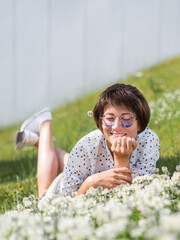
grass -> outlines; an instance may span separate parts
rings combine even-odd
[[[175,90],[180,89],[180,56],[171,60],[162,63],[142,71],[142,76],[140,77],[133,75],[124,80],[124,82],[135,86],[145,95],[153,110],[153,112],[149,127],[157,133],[159,137],[161,145],[160,152],[161,156],[157,165],[160,169],[163,166],[167,166],[171,173],[175,170],[175,166],[180,164],[180,137],[179,133],[180,125],[180,117],[179,110],[180,94],[177,94],[176,98],[169,101],[169,98],[174,98],[171,96],[175,96]],[[27,196],[33,193],[37,196],[36,169],[37,161],[37,149],[33,148],[25,149],[21,151],[15,151],[13,145],[15,132],[19,129],[21,122],[19,124],[2,129],[0,129],[0,212],[3,212],[12,209],[17,203],[22,201],[23,197]],[[70,151],[76,142],[83,136],[92,130],[96,128],[96,126],[92,118],[87,116],[87,111],[92,110],[97,100],[99,95],[104,89],[102,89],[89,95],[60,107],[52,112],[53,116],[53,123],[54,143],[67,151]],[[164,107],[163,101],[168,103],[168,108]],[[168,92],[168,96],[164,95]]]

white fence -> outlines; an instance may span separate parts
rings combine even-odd
[[[5,126],[22,120],[37,109],[46,106],[55,107],[67,101],[72,100],[86,93],[123,78],[143,68],[180,54],[180,0],[134,0],[0,0],[0,109],[0,126]]]

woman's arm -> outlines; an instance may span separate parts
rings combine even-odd
[[[98,188],[96,187],[101,186],[104,188],[108,188],[108,189],[116,187],[121,184],[130,184],[132,180],[131,175],[133,172],[131,169],[124,167],[120,168],[112,169],[109,170],[94,174],[86,178],[86,179],[82,184],[77,192],[79,194],[77,195],[84,194],[85,194],[87,190],[91,187]]]
[[[115,164],[115,168],[120,168],[125,167],[129,168],[129,156],[135,149],[138,145],[138,142],[133,138],[127,137],[120,137],[116,139],[115,138],[112,145],[111,150],[113,154]]]
[[[127,158],[128,165],[122,165],[122,161],[120,162],[116,159],[116,151],[114,152],[115,164],[115,168],[109,170],[94,174],[89,177],[92,164],[92,160],[84,144],[80,141],[73,149],[69,157],[68,163],[65,168],[63,172],[63,178],[61,182],[60,188],[59,192],[71,195],[72,192],[76,191],[80,194],[83,194],[91,187],[97,188],[95,187],[101,186],[104,188],[113,188],[121,184],[131,183],[132,179],[131,176],[132,172],[129,168],[129,156],[126,154],[124,154]],[[120,166],[116,165],[120,163]],[[120,159],[122,160],[122,155]],[[117,164],[116,164],[116,160],[117,160]]]
[[[88,177],[82,184],[77,192],[79,194],[85,194],[87,190],[91,187],[98,188],[96,187],[101,186],[104,188],[109,188],[107,189],[113,188],[121,184],[126,184],[131,183],[132,179],[131,175],[133,172],[129,167],[129,154],[131,154],[137,146],[138,142],[134,139],[127,137],[121,137],[119,138],[114,140],[111,150],[112,151],[115,163],[115,168],[99,173],[94,174]]]

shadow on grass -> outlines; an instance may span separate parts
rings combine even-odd
[[[178,152],[174,155],[169,157],[160,157],[160,158],[157,163],[157,168],[159,168],[160,172],[161,173],[162,173],[162,169],[160,169],[164,166],[166,166],[168,169],[171,175],[176,171],[176,166],[179,165],[180,165],[180,152]]]
[[[7,182],[16,181],[17,177],[18,177],[23,180],[31,176],[36,176],[37,166],[37,156],[35,155],[30,155],[32,156],[28,156],[28,159],[26,156],[22,156],[21,159],[15,160],[9,160],[11,161],[1,159],[0,164],[0,182],[3,183]]]
[[[16,181],[17,177],[21,179],[21,180],[25,180],[27,178],[36,176],[37,168],[37,156],[36,154],[32,154],[27,156],[28,155],[21,156],[21,158],[16,160],[16,159],[10,161],[1,159],[0,164],[0,182],[3,183],[7,183],[12,181]],[[171,176],[176,169],[176,165],[180,165],[180,154],[179,152],[173,156],[169,157],[161,157],[157,163],[157,167],[160,169],[160,173],[162,173],[161,168],[163,167],[161,166],[166,166],[171,174]]]

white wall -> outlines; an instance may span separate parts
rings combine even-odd
[[[87,93],[110,83],[121,79],[143,68],[180,54],[180,0],[134,0],[0,0],[0,110],[0,126],[5,126],[22,120],[38,109],[45,106],[55,107],[67,101],[72,100]]]

